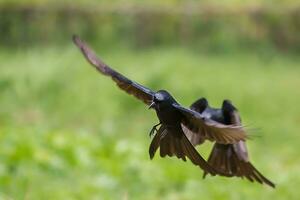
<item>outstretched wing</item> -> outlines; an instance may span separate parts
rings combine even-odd
[[[191,131],[196,134],[200,134],[202,137],[211,141],[215,141],[222,144],[232,144],[242,140],[242,141],[246,140],[247,136],[245,131],[242,126],[229,125],[225,125],[217,122],[213,120],[202,117],[202,115],[193,110],[187,109],[177,104],[173,104],[173,105],[177,110],[181,112],[184,117],[183,116],[182,125],[184,126]]]
[[[203,143],[204,143],[206,138],[203,137],[203,135],[195,133],[183,125],[182,126],[183,130],[185,134],[189,140],[193,145],[194,146],[199,145]],[[190,107],[190,109],[195,111],[201,114],[207,107],[208,109],[208,102],[206,98],[202,97],[193,103]]]
[[[74,42],[81,51],[89,63],[93,65],[96,69],[104,75],[109,76],[112,78],[121,89],[141,100],[145,103],[149,105],[151,104],[154,93],[153,91],[129,79],[118,72],[114,70],[107,65],[100,59],[99,59],[93,51],[89,48],[87,44],[82,41],[79,37],[74,35],[73,40]]]

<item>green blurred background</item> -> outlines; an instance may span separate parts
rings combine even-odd
[[[273,199],[299,199],[300,192],[297,188],[300,183],[300,142],[299,138],[300,110],[300,3],[296,0],[281,1],[261,0],[184,1],[176,0],[159,1],[117,0],[60,1],[56,0],[0,0],[0,199],[122,199],[170,200],[207,199]],[[148,153],[149,139],[148,132],[157,121],[154,111],[148,111],[143,104],[121,91],[106,77],[100,75],[89,66],[71,40],[72,33],[78,34],[92,46],[106,62],[129,77],[155,90],[168,89],[182,105],[188,106],[197,99],[205,96],[214,107],[220,107],[223,99],[231,99],[238,108],[246,125],[256,130],[248,144],[253,165],[278,185],[276,190],[237,178],[209,177],[203,181],[201,170],[190,162],[183,162],[175,158],[161,158],[157,156],[151,162]],[[206,158],[212,146],[209,142],[197,148]]]

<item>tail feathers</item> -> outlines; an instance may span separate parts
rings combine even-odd
[[[193,164],[197,165],[207,173],[211,174],[212,175],[216,175],[217,172],[206,162],[196,150],[186,137],[184,133],[180,134],[180,136],[177,134],[172,134],[172,131],[170,131],[162,126],[154,137],[150,145],[149,152],[149,153],[151,160],[154,156],[158,148],[160,148],[160,155],[161,157],[170,156],[170,157],[174,156],[185,161],[187,156],[190,159]]]
[[[266,184],[274,188],[275,188],[275,184],[273,183],[265,177],[248,161],[241,160],[238,156],[234,150],[233,145],[229,145],[219,144],[216,143],[213,148],[208,160],[208,163],[217,170],[224,173],[223,177],[224,176],[231,177],[235,176],[248,179],[249,181],[253,182],[257,182],[261,184]],[[205,171],[202,178],[206,177],[207,173]]]

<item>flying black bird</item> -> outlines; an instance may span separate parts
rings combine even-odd
[[[179,105],[173,97],[166,90],[160,90],[155,92],[127,78],[110,67],[100,60],[90,48],[77,36],[73,36],[73,41],[81,51],[89,63],[93,65],[102,75],[110,76],[115,83],[123,90],[141,100],[151,108],[155,109],[157,115],[160,123],[154,126],[149,135],[156,133],[151,143],[149,150],[150,158],[152,159],[157,149],[160,148],[160,157],[171,156],[176,156],[185,161],[187,156],[195,165],[197,165],[207,173],[209,173],[213,175],[218,174],[200,155],[186,137],[183,131],[182,126],[193,131],[207,139],[219,142],[223,144],[234,143],[246,139],[246,133],[242,126],[225,125],[211,120],[204,120],[202,116],[197,112],[185,108]],[[158,130],[155,128],[160,125]]]
[[[275,187],[275,184],[262,175],[251,163],[249,159],[248,153],[245,141],[239,141],[233,144],[223,144],[216,142],[213,147],[212,151],[208,159],[208,163],[218,171],[224,173],[222,174],[229,177],[234,176],[245,178],[244,177],[251,181],[251,182],[256,181],[262,184],[264,183],[272,187]],[[211,119],[218,122],[222,123],[226,125],[234,125],[241,126],[241,120],[238,111],[232,104],[229,100],[224,100],[223,104],[221,109],[211,108],[205,98],[201,98],[192,104],[190,108],[200,113],[205,118]],[[190,131],[186,131],[187,135],[193,145],[200,144],[204,142],[204,138],[200,135],[194,133]],[[208,174],[205,171],[203,178]]]

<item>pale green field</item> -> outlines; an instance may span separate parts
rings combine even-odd
[[[283,55],[276,53],[237,53],[214,55],[203,54],[184,49],[164,48],[140,51],[121,49],[106,51],[97,48],[105,61],[133,79],[155,90],[167,89],[186,107],[199,97],[206,96],[213,106],[219,107],[225,97],[232,100],[239,109],[244,123],[250,127],[259,129],[252,133],[253,139],[248,142],[252,161],[258,169],[277,184],[277,189],[273,189],[236,178],[209,177],[203,181],[201,170],[188,162],[183,162],[174,158],[161,158],[157,155],[153,161],[149,161],[148,148],[150,141],[148,131],[158,121],[154,112],[147,110],[146,106],[118,89],[109,78],[100,75],[88,65],[79,52],[70,42],[70,46],[63,48],[40,48],[18,51],[0,51],[0,199],[137,199],[167,199],[174,200],[203,199],[232,199],[241,200],[266,199],[279,200],[300,198],[300,192],[297,188],[300,183],[300,144],[299,140],[300,108],[300,61],[299,57]],[[197,149],[206,157],[212,145],[208,143]]]

